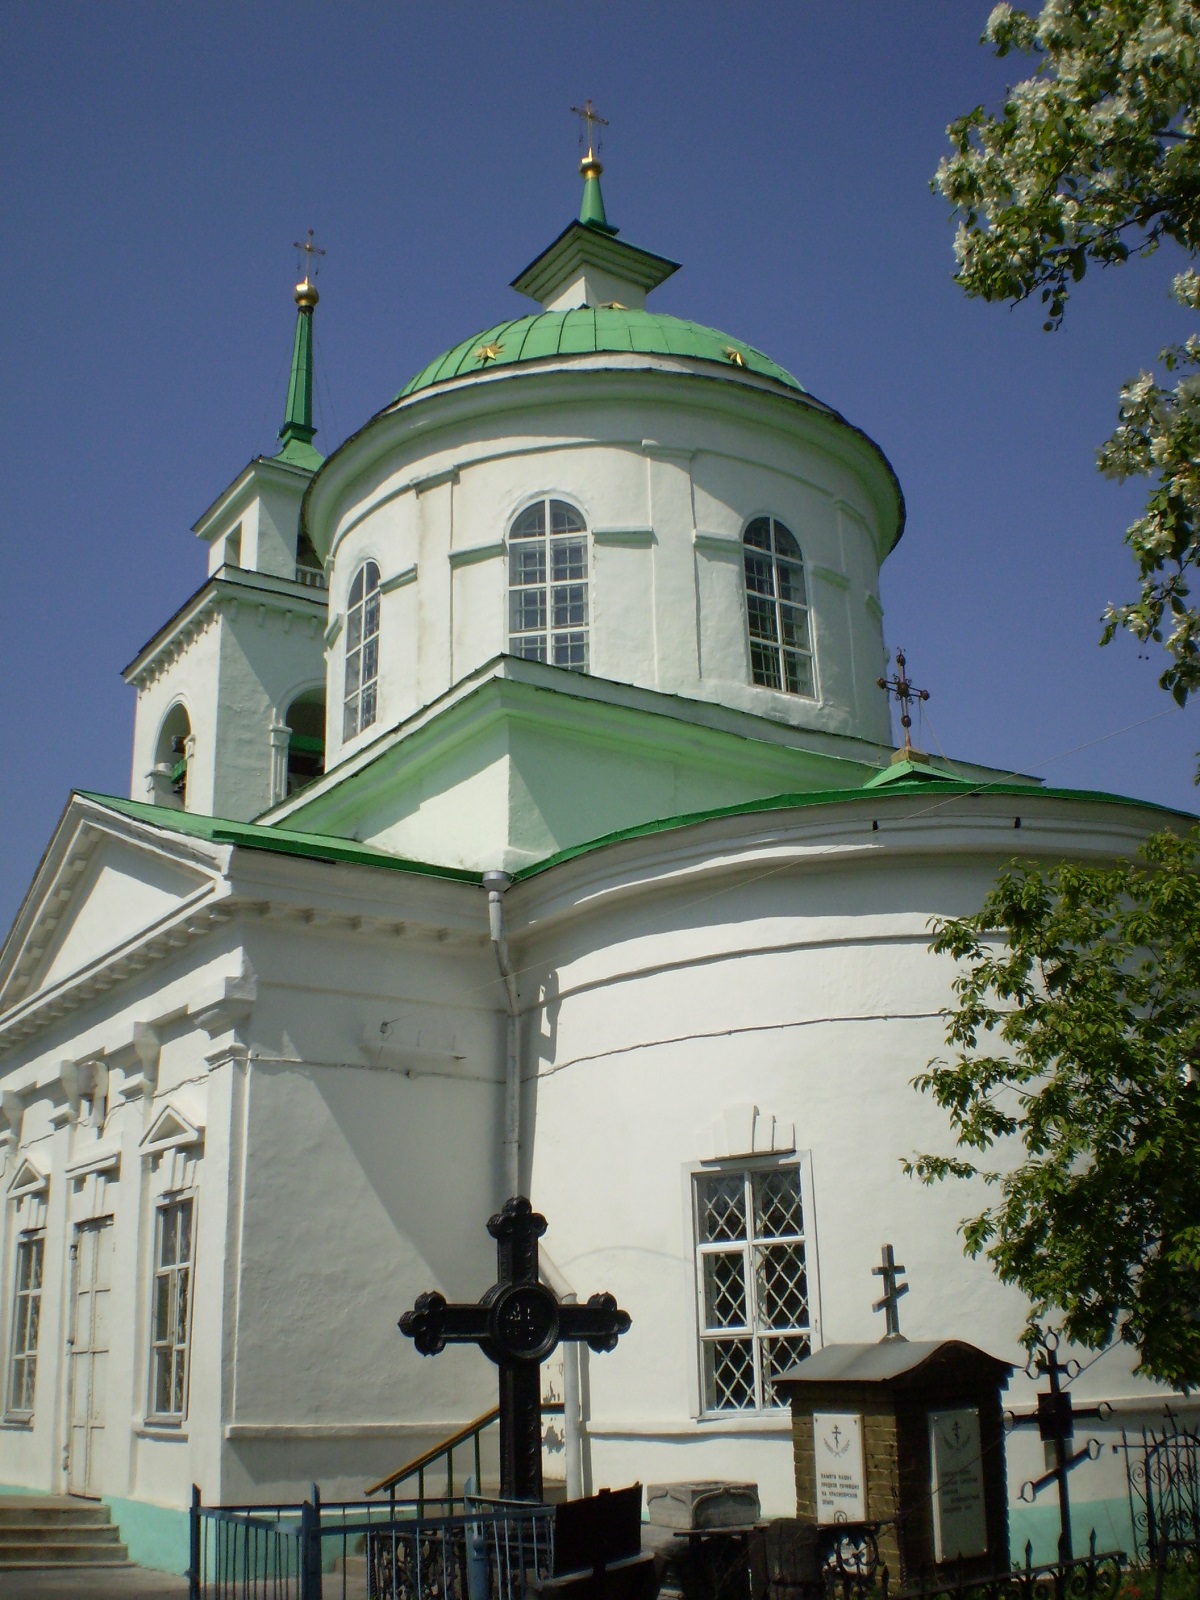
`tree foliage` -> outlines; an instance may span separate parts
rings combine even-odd
[[[957,1008],[947,1014],[947,1042],[956,1049],[953,1061],[933,1061],[914,1084],[949,1113],[960,1153],[953,1157],[921,1155],[906,1165],[926,1183],[953,1177],[982,1179],[996,1194],[992,1204],[960,1225],[969,1254],[984,1254],[1002,1281],[1019,1287],[1031,1301],[1026,1337],[1031,1341],[1053,1313],[1072,1342],[1101,1349],[1117,1337],[1136,1348],[1141,1373],[1184,1388],[1200,1385],[1200,897],[1199,827],[1182,838],[1165,831],[1146,840],[1138,860],[1102,866],[1011,864],[976,916],[936,923],[931,948],[964,964],[955,982]]]
[[[934,182],[959,214],[956,279],[971,296],[1016,303],[1040,291],[1048,331],[1060,323],[1072,288],[1093,262],[1107,267],[1152,252],[1166,239],[1193,257],[1200,244],[1200,8],[1193,0],[1047,0],[1037,17],[1002,3],[989,17],[985,38],[1002,58],[1016,52],[1035,58],[1035,74],[1011,88],[1001,114],[992,116],[980,105],[948,128],[953,153],[940,163]],[[1169,659],[1160,681],[1181,705],[1200,684],[1200,612],[1190,596],[1191,574],[1200,561],[1200,338],[1159,353],[1168,375],[1178,375],[1170,388],[1145,371],[1121,390],[1119,428],[1099,452],[1100,469],[1114,478],[1145,477],[1153,484],[1145,513],[1126,533],[1141,578],[1138,600],[1106,609],[1103,643],[1121,628],[1164,645]],[[1172,292],[1186,307],[1200,309],[1200,278],[1189,268],[1176,275]]]

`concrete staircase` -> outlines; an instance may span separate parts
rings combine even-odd
[[[128,1567],[130,1563],[117,1526],[112,1525],[110,1507],[97,1502],[66,1497],[20,1496],[0,1496],[0,1572],[32,1569],[86,1567]]]

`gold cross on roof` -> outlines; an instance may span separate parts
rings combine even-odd
[[[318,258],[325,257],[326,251],[314,244],[314,230],[310,228],[305,241],[295,241],[293,246],[299,254],[297,270],[310,280],[315,279],[319,269]]]
[[[593,103],[589,96],[583,107],[573,106],[569,110],[581,119],[580,140],[586,135],[588,148],[586,160],[592,161],[595,156],[595,149],[599,143],[599,139],[594,139],[593,126],[605,127],[609,125],[608,120],[599,115],[594,108]]]

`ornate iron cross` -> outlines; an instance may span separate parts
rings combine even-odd
[[[890,678],[882,676],[877,679],[877,685],[888,694],[889,700],[894,696],[901,709],[901,723],[904,734],[904,753],[906,757],[912,753],[911,732],[912,721],[911,710],[913,702],[923,703],[930,699],[929,691],[915,687],[908,678],[905,653],[900,649],[896,650],[896,673]]]
[[[881,1266],[872,1269],[872,1275],[882,1276],[884,1290],[883,1297],[872,1305],[873,1312],[885,1311],[886,1338],[900,1338],[898,1307],[898,1299],[909,1291],[909,1285],[898,1281],[899,1275],[907,1270],[903,1265],[895,1263],[893,1245],[885,1244],[881,1251]]]
[[[1059,1337],[1052,1329],[1042,1336],[1039,1347],[1026,1364],[1025,1373],[1032,1381],[1043,1376],[1048,1379],[1050,1389],[1038,1393],[1036,1413],[1008,1413],[1013,1428],[1037,1426],[1043,1444],[1052,1446],[1053,1465],[1040,1477],[1022,1485],[1019,1496],[1023,1502],[1032,1503],[1039,1491],[1053,1481],[1057,1484],[1060,1516],[1059,1559],[1063,1563],[1072,1559],[1073,1547],[1068,1479],[1068,1472],[1085,1459],[1097,1460],[1100,1450],[1099,1442],[1091,1438],[1077,1451],[1072,1450],[1076,1418],[1105,1420],[1113,1408],[1106,1402],[1087,1407],[1075,1407],[1069,1389],[1064,1386],[1063,1379],[1069,1384],[1081,1372],[1080,1364],[1073,1359],[1061,1363],[1058,1356]]]
[[[398,1326],[422,1355],[435,1355],[451,1342],[476,1343],[499,1368],[501,1498],[542,1501],[542,1441],[540,1365],[561,1341],[582,1341],[599,1354],[612,1350],[632,1322],[610,1293],[593,1294],[585,1305],[563,1303],[539,1279],[538,1240],[547,1230],[546,1218],[533,1210],[527,1197],[511,1197],[486,1226],[497,1242],[497,1281],[476,1304],[451,1304],[436,1290],[419,1296],[413,1309],[402,1316]]]

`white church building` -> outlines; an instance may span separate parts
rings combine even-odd
[[[618,238],[589,151],[581,214],[513,282],[535,307],[474,335],[431,363],[325,461],[312,445],[312,283],[301,282],[291,383],[279,453],[255,458],[198,519],[209,576],[125,669],[136,696],[130,797],[73,794],[0,955],[0,1488],[103,1497],[136,1559],[183,1569],[191,1484],[211,1503],[349,1497],[495,1404],[495,1367],[469,1347],[422,1359],[395,1323],[424,1289],[475,1300],[496,1276],[486,1218],[517,1191],[547,1215],[546,1274],[559,1293],[610,1290],[634,1321],[615,1351],[560,1374],[579,1413],[549,1422],[545,1471],[577,1486],[714,1478],[757,1482],[766,1514],[795,1512],[789,1420],[772,1380],[812,1348],[882,1336],[873,1268],[886,1241],[908,1268],[902,1330],[913,1338],[959,1337],[1019,1366],[1023,1301],[960,1251],[969,1192],[907,1180],[900,1158],[949,1143],[946,1120],[910,1083],[941,1049],[953,964],[928,953],[931,918],[976,910],[1003,862],[1128,855],[1165,814],[1151,805],[895,752],[890,730],[879,572],[905,525],[901,488],[880,447],[756,348],[647,305],[676,264]],[[1074,1477],[1076,1528],[1110,1545],[1127,1511],[1120,1463],[1108,1452]],[[1115,1406],[1107,1434],[1160,1414],[1164,1397],[1114,1351],[1077,1387]],[[1032,1532],[1048,1554],[1055,1512],[1014,1498],[1044,1467],[1035,1432],[1010,1444],[1014,1549]]]

